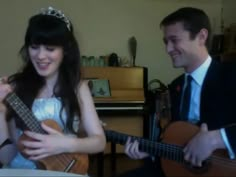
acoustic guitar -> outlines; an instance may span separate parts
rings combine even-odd
[[[184,160],[183,148],[190,139],[199,131],[199,127],[186,122],[179,121],[170,124],[166,129],[163,135],[162,142],[154,142],[149,140],[134,136],[129,135],[115,131],[107,130],[105,132],[108,141],[109,141],[123,145],[126,143],[128,137],[131,137],[132,140],[137,140],[139,143],[139,149],[152,155],[161,157],[161,162],[162,168],[166,176],[236,176],[236,161],[229,159],[228,155],[226,150],[217,150],[207,159],[203,163],[202,167],[198,167],[192,166]]]
[[[86,154],[74,153],[63,153],[61,154],[55,155],[41,159],[36,164],[38,168],[43,169],[55,171],[60,171],[73,173],[82,174],[86,174],[88,170],[89,161],[88,159],[88,155]],[[6,98],[5,99],[6,101],[10,106],[22,120],[24,122],[28,129],[34,132],[40,133],[42,134],[46,134],[46,132],[42,129],[41,124],[37,119],[32,112],[21,100],[13,91],[12,93],[8,94]],[[45,124],[61,132],[61,130],[57,123],[53,120],[48,119],[48,120],[43,121]],[[22,139],[29,138],[25,135],[23,135],[19,138]]]

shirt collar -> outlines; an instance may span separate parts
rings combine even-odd
[[[195,82],[200,86],[202,86],[202,84],[206,75],[208,69],[211,63],[212,59],[209,55],[208,55],[207,59],[195,70],[190,74]],[[188,75],[186,72],[185,77]]]

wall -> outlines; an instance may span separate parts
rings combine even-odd
[[[220,30],[220,22],[219,22],[221,7],[221,0],[132,0],[57,0],[42,0],[38,1],[26,0],[0,0],[0,13],[1,29],[0,38],[2,42],[0,46],[1,57],[0,64],[0,76],[4,75],[8,75],[16,71],[20,67],[21,62],[17,54],[22,44],[27,23],[29,17],[39,11],[40,8],[50,5],[63,10],[66,15],[70,18],[74,25],[76,36],[79,40],[82,55],[95,55],[93,56],[106,55],[115,52],[120,56],[130,58],[128,50],[128,38],[135,36],[138,42],[136,65],[145,66],[149,68],[149,80],[156,78],[160,79],[167,84],[183,70],[177,69],[173,69],[170,59],[166,54],[162,40],[162,33],[159,28],[159,24],[163,17],[180,7],[185,6],[192,6],[204,9],[208,14],[213,22],[214,33]]]
[[[234,0],[222,0],[223,16],[224,22],[224,26],[227,27],[231,24],[234,23],[235,25],[236,21],[236,16],[235,9],[236,1]]]

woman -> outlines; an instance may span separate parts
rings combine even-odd
[[[87,82],[82,80],[80,72],[80,54],[77,42],[74,36],[72,24],[62,12],[51,7],[44,9],[38,14],[30,18],[25,37],[25,42],[20,52],[24,62],[24,65],[21,71],[9,77],[8,82],[14,92],[32,111],[39,121],[42,121],[50,118],[56,121],[64,133],[62,133],[48,126],[44,123],[41,124],[42,128],[47,134],[42,134],[31,131],[25,130],[25,125],[22,120],[11,108],[7,107],[7,116],[9,131],[5,130],[5,137],[14,143],[6,145],[13,148],[7,153],[16,154],[14,157],[9,156],[7,160],[7,158],[0,157],[0,161],[5,164],[10,161],[7,165],[12,168],[36,168],[34,161],[50,156],[67,152],[71,153],[75,152],[84,153],[97,153],[103,151],[105,147],[105,136],[99,121]],[[4,96],[10,90],[7,84],[0,84],[0,102]],[[71,136],[72,133],[76,134],[78,130],[84,130],[87,136],[80,138],[76,136]],[[35,141],[23,139],[25,140],[18,141],[19,137],[23,133]],[[15,151],[15,144],[24,148],[20,153]],[[0,121],[3,121],[4,113],[4,109],[0,109]],[[1,135],[0,140],[5,138]]]

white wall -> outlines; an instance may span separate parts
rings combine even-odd
[[[0,18],[1,24],[0,37],[1,41],[0,50],[1,54],[0,65],[0,76],[4,75],[8,75],[16,71],[19,67],[21,63],[17,54],[22,44],[27,23],[29,17],[39,11],[40,8],[50,5],[63,10],[66,15],[70,18],[74,25],[76,36],[79,41],[82,55],[92,55],[96,56],[105,55],[115,52],[120,56],[129,58],[128,45],[128,38],[135,36],[138,42],[136,65],[145,66],[149,68],[149,80],[156,78],[160,79],[167,84],[183,70],[177,69],[173,69],[170,59],[166,54],[162,40],[162,33],[159,28],[159,24],[163,17],[180,7],[187,6],[192,6],[204,9],[206,11],[213,23],[214,32],[220,31],[220,22],[221,0],[42,0],[38,1],[26,0],[0,0]]]

